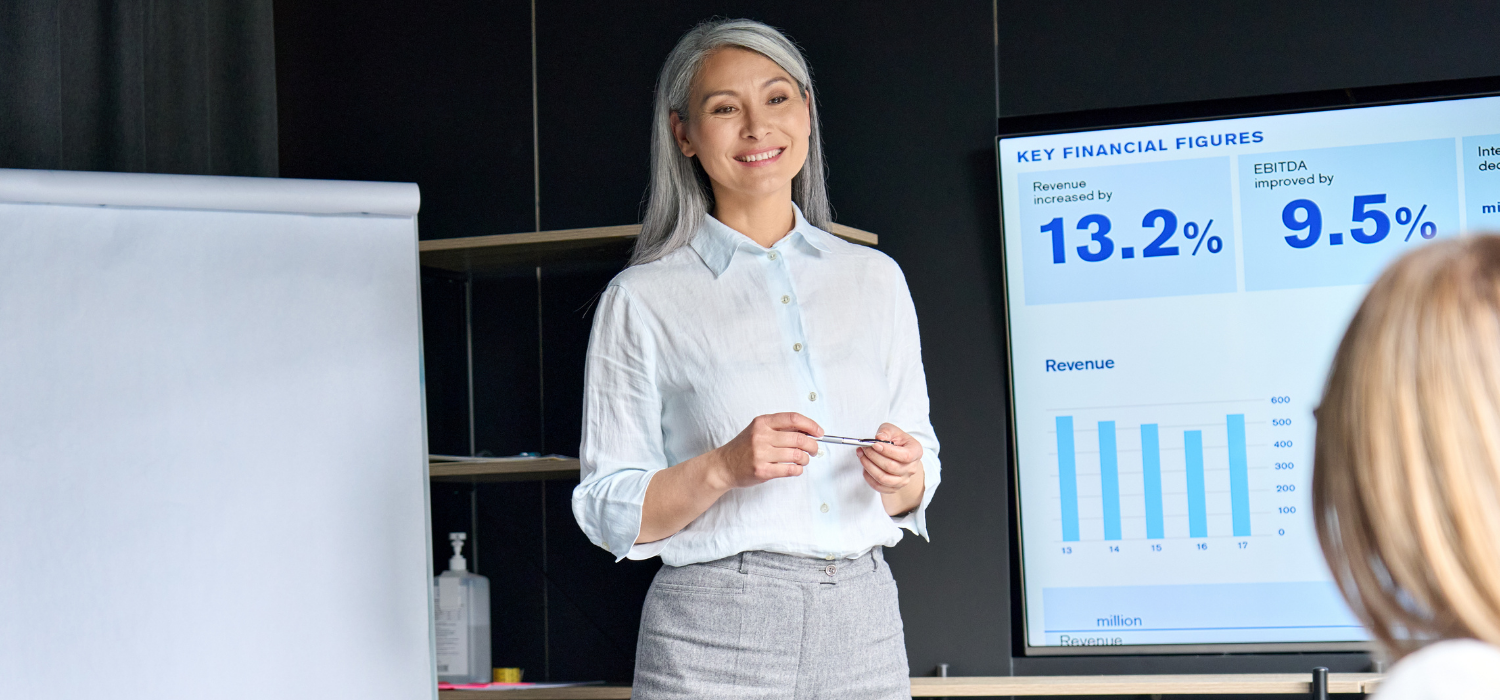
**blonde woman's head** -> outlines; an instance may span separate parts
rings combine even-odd
[[[1346,598],[1371,632],[1397,657],[1432,639],[1469,637],[1500,645],[1500,236],[1480,236],[1431,244],[1393,263],[1369,291],[1338,348],[1318,414],[1312,501],[1322,549]]]

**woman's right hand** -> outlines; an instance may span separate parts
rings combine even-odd
[[[656,542],[676,533],[700,516],[730,489],[752,486],[777,478],[802,475],[804,467],[819,450],[818,443],[811,437],[825,434],[818,424],[801,414],[790,412],[758,416],[737,436],[721,447],[655,473],[649,483],[642,505],[641,525],[636,543]]]
[[[794,411],[758,416],[736,437],[716,450],[717,458],[716,479],[720,488],[728,489],[752,486],[777,478],[801,475],[812,456],[818,453],[819,445],[812,437],[824,435],[822,428],[809,418]]]

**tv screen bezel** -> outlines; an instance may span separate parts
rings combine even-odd
[[[1005,256],[1005,218],[1000,144],[1003,139],[1042,135],[1083,133],[1124,128],[1210,122],[1244,118],[1285,115],[1500,96],[1500,76],[1173,103],[998,118],[995,141],[1000,261],[1001,303],[1006,361],[1004,374],[1009,428],[1006,432],[1009,474],[1006,480],[1012,512],[1009,524],[1013,648],[1021,651],[1020,656],[1180,655],[1327,652],[1367,652],[1375,650],[1374,642],[1197,643],[1186,644],[1076,647],[1032,646],[1027,632],[1024,558],[1021,547],[1021,516],[1014,380],[1014,358],[1010,312],[1008,268]]]

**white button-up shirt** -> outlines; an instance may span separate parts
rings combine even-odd
[[[581,448],[582,478],[572,497],[574,516],[591,541],[621,558],[643,559],[658,555],[672,566],[709,561],[750,550],[823,558],[855,558],[875,546],[896,544],[904,527],[926,538],[925,512],[940,481],[939,445],[931,426],[916,315],[903,274],[893,260],[878,251],[844,241],[809,224],[797,210],[795,228],[768,250],[709,216],[691,243],[659,260],[625,269],[610,283],[599,302],[588,348]],[[886,514],[879,493],[866,484],[854,446],[823,444],[802,475],[731,490],[682,530],[660,541],[636,544],[649,479],[658,471],[725,445],[761,414],[797,411],[816,421],[829,434],[868,439],[884,421],[901,427],[922,444],[926,487],[919,508],[896,519]]]

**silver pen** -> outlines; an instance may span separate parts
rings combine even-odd
[[[890,441],[875,439],[862,439],[827,435],[823,436],[814,438],[815,441],[833,444],[849,445],[856,446],[871,446],[879,442],[889,444],[894,444]]]

